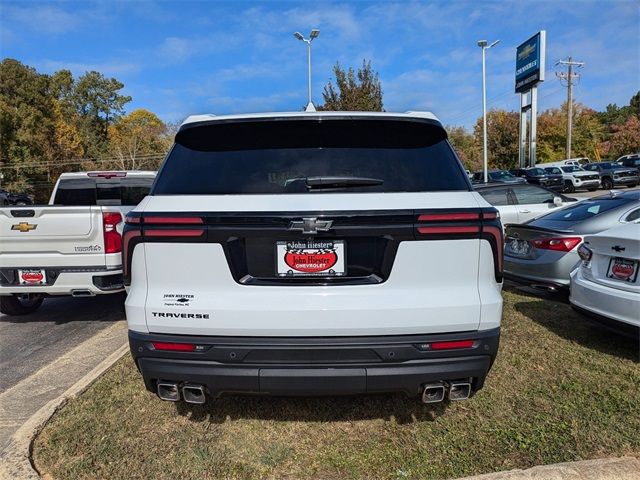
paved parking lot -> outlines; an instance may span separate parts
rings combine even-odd
[[[78,346],[120,322],[124,330],[124,294],[89,298],[66,298],[46,299],[43,305],[36,313],[19,317],[0,315],[0,451],[6,445],[10,436],[27,419],[49,401],[55,398],[94,368],[96,364],[117,348],[113,344],[121,344],[126,337],[117,332],[105,336],[104,353],[97,347],[92,356],[68,355]]]

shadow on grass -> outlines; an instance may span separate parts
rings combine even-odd
[[[548,308],[541,307],[541,302],[537,300],[528,302],[517,302],[514,306],[515,310],[562,338],[572,341],[584,347],[596,350],[603,353],[635,361],[640,363],[640,344],[638,339],[631,338],[607,329],[595,323],[588,317],[574,311],[570,307],[552,310]]]
[[[215,399],[209,399],[205,405],[197,405],[180,402],[176,403],[176,410],[179,415],[185,416],[195,422],[208,422],[218,424],[237,419],[252,419],[269,421],[312,422],[338,422],[379,419],[389,420],[393,419],[399,424],[433,421],[446,412],[449,401],[432,404],[422,404],[418,400],[401,395],[363,395],[361,396],[329,397],[283,397],[261,396],[225,396]]]

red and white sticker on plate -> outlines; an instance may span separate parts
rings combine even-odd
[[[608,278],[624,281],[632,283],[635,282],[638,276],[638,262],[630,259],[616,257],[611,259],[607,275]]]
[[[18,280],[20,285],[41,285],[46,284],[46,274],[45,270],[41,269],[29,269],[27,270],[18,270]]]
[[[345,241],[325,240],[309,240],[307,241],[284,241],[276,243],[277,269],[277,275],[282,277],[291,276],[345,276]]]

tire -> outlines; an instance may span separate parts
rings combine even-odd
[[[567,193],[573,193],[575,192],[575,188],[572,182],[567,180],[564,185],[564,189],[563,191]]]
[[[627,188],[634,188],[638,186],[638,184],[634,184],[632,185],[628,185]]]
[[[590,192],[596,191],[598,189],[596,188],[588,188],[587,190]]]
[[[42,305],[44,298],[43,294],[28,294],[26,295],[22,295],[4,296],[0,297],[0,312],[7,315],[25,315],[34,312]]]
[[[606,178],[606,177],[602,179],[601,183],[602,189],[606,190],[610,190],[614,188],[614,186],[613,182],[610,178]]]

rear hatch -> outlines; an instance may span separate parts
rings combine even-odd
[[[102,217],[100,207],[84,206],[37,206],[33,207],[10,207],[0,208],[0,268],[15,267],[71,267],[104,266],[105,262],[102,229]]]
[[[210,335],[268,336],[320,336],[377,335],[469,331],[476,330],[481,319],[478,277],[484,214],[487,231],[496,225],[495,211],[471,191],[466,175],[446,140],[444,129],[435,122],[392,118],[316,117],[227,122],[222,121],[196,126],[179,132],[173,149],[162,168],[151,196],[130,215],[124,236],[126,259],[139,265],[130,253],[134,248],[143,255],[146,266],[146,321],[150,332]]]

